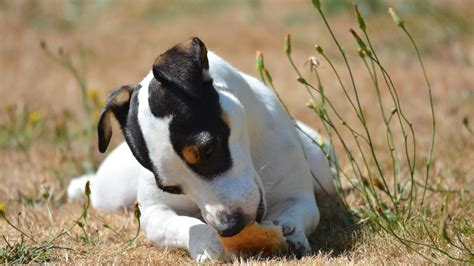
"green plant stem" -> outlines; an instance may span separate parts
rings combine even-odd
[[[337,46],[344,60],[347,70],[349,74],[353,89],[356,100],[357,105],[359,112],[356,111],[358,110],[354,107],[357,114],[366,132],[369,146],[371,151],[371,154],[373,158],[381,178],[386,189],[386,193],[389,195],[390,199],[395,207],[396,207],[393,197],[387,184],[375,153],[370,134],[367,126],[365,117],[362,110],[356,86],[354,78],[346,55],[344,50],[335,36],[325,16],[320,7],[317,9],[321,16],[333,40]],[[352,101],[348,95],[344,88],[337,72],[329,59],[322,52],[322,54],[331,66],[336,74],[346,96],[353,106]]]
[[[75,226],[79,225],[81,219],[84,219],[85,222],[88,212],[89,207],[90,209],[90,196],[87,196],[86,194],[86,202],[83,208],[80,217],[75,220],[71,226],[64,231],[55,236],[54,238],[49,241],[49,242],[53,242],[60,237],[61,237],[64,235],[69,233]],[[87,239],[88,239],[86,232],[85,233],[84,228],[82,228]]]
[[[397,198],[397,181],[398,179],[397,166],[399,162],[396,155],[396,149],[394,145],[393,136],[390,125],[390,119],[386,117],[383,102],[382,102],[380,89],[377,78],[377,74],[374,63],[371,61],[371,69],[369,66],[365,57],[361,57],[371,78],[374,85],[380,110],[381,110],[381,115],[385,125],[386,129],[386,138],[389,151],[391,156],[392,164],[394,192],[394,197]]]
[[[403,32],[407,35],[411,42],[416,52],[418,60],[422,69],[425,80],[428,90],[430,107],[432,119],[432,126],[431,141],[429,154],[428,159],[426,165],[426,173],[424,183],[424,187],[421,201],[421,205],[423,205],[426,192],[426,189],[433,157],[435,141],[436,131],[436,118],[434,109],[434,105],[433,101],[431,84],[428,78],[420,52],[418,47],[415,41],[407,29],[403,25],[402,28]]]
[[[6,216],[7,215],[2,215],[2,217],[7,223],[9,225],[18,232],[22,235],[27,237],[28,238],[33,242],[36,244],[38,244],[38,242],[30,235],[26,233],[10,221]]]
[[[50,51],[48,47],[45,45],[42,47],[47,56],[51,59],[58,64],[62,66],[71,73],[78,84],[81,92],[82,104],[86,117],[86,137],[89,142],[87,148],[86,152],[87,158],[87,162],[91,167],[93,164],[93,155],[90,143],[92,142],[94,130],[94,125],[91,108],[88,101],[87,94],[87,86],[84,76],[83,78],[76,67],[75,67],[69,54],[63,54],[61,53],[57,56]],[[80,61],[84,61],[82,57]],[[94,169],[86,169],[90,171]],[[81,52],[81,58],[83,55]]]
[[[373,64],[375,62],[381,71],[383,77],[388,89],[392,99],[396,107],[396,112],[400,127],[402,131],[404,138],[404,143],[405,153],[407,161],[410,171],[410,178],[411,182],[410,187],[410,192],[408,213],[407,217],[410,217],[413,200],[414,178],[414,173],[416,161],[416,139],[412,124],[409,121],[404,114],[401,107],[400,102],[396,88],[390,77],[388,73],[382,65],[373,46],[370,38],[368,34],[366,29],[363,29],[364,36],[370,48],[371,54],[367,54]],[[409,156],[408,147],[408,141],[406,132],[402,120],[409,125],[410,130],[413,142],[413,152],[412,156],[413,160],[413,165]]]
[[[398,93],[396,92],[396,88],[390,76],[386,70],[377,58],[375,58],[375,52],[373,57],[369,55],[370,59],[377,64],[379,68],[382,72],[382,74],[386,83],[389,88],[391,87],[391,92],[393,91],[392,97],[397,107],[397,112],[396,112],[401,129],[404,136],[404,140],[405,154],[410,171],[410,190],[409,205],[407,214],[407,218],[411,217],[410,216],[413,203],[414,177],[415,164],[416,154],[416,139],[414,130],[413,126],[403,113],[399,100]],[[408,149],[408,135],[407,135],[403,125],[404,120],[409,126],[413,142],[413,164],[411,160]]]

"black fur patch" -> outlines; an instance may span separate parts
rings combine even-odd
[[[164,85],[178,88],[182,90],[192,97],[199,98],[203,96],[203,70],[208,70],[207,50],[203,42],[199,38],[195,37],[186,42],[176,45],[157,58],[153,66],[153,74]]]
[[[230,130],[228,125],[223,119],[218,93],[213,86],[212,81],[204,78],[203,72],[209,69],[206,46],[196,37],[185,43],[177,45],[158,57],[153,66],[154,77],[149,84],[149,104],[152,114],[157,117],[162,118],[170,115],[173,117],[169,125],[170,141],[175,151],[192,171],[205,178],[210,179],[230,169],[232,165],[232,161],[228,145]],[[119,122],[124,136],[133,154],[140,164],[154,174],[158,187],[167,193],[182,194],[180,186],[163,186],[158,173],[150,159],[148,150],[138,120],[138,93],[141,86],[137,86],[133,90],[128,100],[118,105],[112,105],[111,110]],[[99,128],[100,149],[105,151],[110,138],[111,132],[106,131],[105,123],[101,122]],[[191,164],[184,159],[183,150],[187,145],[195,147],[200,160]],[[104,115],[102,120],[108,122],[108,117]],[[113,92],[108,101],[113,102]]]
[[[188,167],[201,176],[207,178],[211,178],[231,168],[232,161],[228,145],[228,139],[230,135],[230,129],[223,119],[221,107],[219,101],[219,96],[211,80],[204,79],[203,72],[209,69],[206,46],[197,38],[195,37],[187,42],[175,46],[158,57],[153,66],[153,73],[155,77],[149,84],[149,104],[152,114],[160,118],[168,116],[173,116],[169,126],[171,144],[178,155],[187,163]],[[197,154],[200,160],[191,163],[186,161],[183,155],[183,149],[188,146],[197,147]]]
[[[128,110],[127,120],[123,123],[119,121],[125,138],[133,154],[140,164],[147,169],[155,173],[156,171],[149,157],[149,152],[144,139],[138,119],[138,105],[139,107],[138,97],[139,89],[137,89],[132,95],[130,103],[129,112]]]
[[[212,81],[205,82],[203,85],[203,94],[200,100],[189,97],[186,93],[179,89],[160,84],[155,78],[150,82],[149,89],[149,104],[152,114],[159,118],[172,115],[172,119],[169,127],[171,143],[175,151],[192,170],[201,176],[211,178],[229,169],[232,165],[232,161],[228,145],[228,141],[230,134],[230,129],[221,117],[222,111],[219,101],[218,93],[212,85]],[[184,159],[183,150],[186,146],[196,145],[199,149],[200,159],[197,163],[191,164]]]

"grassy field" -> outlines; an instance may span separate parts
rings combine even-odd
[[[4,218],[0,223],[0,260],[4,262],[135,263],[192,263],[186,251],[154,247],[141,232],[133,242],[138,225],[133,211],[110,213],[90,209],[86,219],[80,218],[84,207],[79,203],[66,203],[65,190],[70,179],[96,167],[104,157],[96,148],[95,132],[90,129],[109,90],[141,80],[149,70],[156,56],[171,46],[192,36],[199,36],[209,48],[243,71],[256,76],[255,52],[263,51],[265,64],[281,97],[294,117],[310,124],[325,134],[324,124],[306,105],[310,97],[299,82],[283,50],[283,41],[287,32],[292,34],[292,59],[308,82],[318,83],[307,62],[312,55],[319,64],[318,71],[328,97],[348,124],[352,124],[356,130],[362,130],[329,64],[313,47],[319,44],[341,75],[343,84],[350,88],[351,81],[345,71],[345,64],[323,21],[309,1],[284,0],[268,1],[249,0],[245,1],[68,1],[0,0],[0,31],[3,37],[0,46],[0,184],[0,216]],[[391,6],[397,10],[419,45],[431,84],[436,115],[436,144],[424,205],[420,203],[423,187],[417,185],[413,191],[415,202],[412,214],[407,216],[403,204],[394,223],[388,226],[393,232],[383,230],[372,216],[354,218],[350,223],[345,216],[329,211],[322,219],[322,223],[312,237],[314,254],[299,261],[276,258],[269,262],[360,264],[373,263],[474,262],[474,140],[474,28],[471,19],[474,15],[474,2],[470,0],[401,1],[389,0],[381,1],[359,0],[359,4],[374,46],[397,88],[401,106],[416,131],[418,165],[412,174],[422,184],[424,165],[430,146],[432,128],[427,90],[422,71],[410,42],[385,11]],[[322,1],[326,16],[345,51],[357,84],[362,112],[367,119],[382,171],[388,173],[393,165],[386,149],[386,129],[380,117],[373,82],[358,54],[357,47],[348,29],[359,27],[353,14],[351,0]],[[365,198],[345,181],[343,187],[348,205],[353,209],[364,208]],[[343,171],[350,172],[350,163],[345,159],[343,146],[335,143]],[[391,100],[388,91],[381,89],[381,99],[390,111]],[[406,181],[409,169],[403,163],[398,174]],[[122,142],[120,134],[114,134],[113,145]],[[394,135],[399,137],[403,133],[394,127]],[[71,231],[52,239],[74,225]],[[267,263],[254,257],[250,262]],[[342,138],[352,138],[345,130]],[[386,209],[390,214],[396,207]]]

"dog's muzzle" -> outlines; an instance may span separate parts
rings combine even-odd
[[[221,226],[214,226],[220,236],[225,237],[229,237],[233,236],[237,234],[248,224],[253,222],[254,220],[259,223],[262,221],[265,214],[266,208],[263,198],[263,194],[259,188],[260,199],[259,204],[257,208],[257,212],[255,217],[250,217],[245,215],[243,211],[239,209],[231,213],[222,213],[218,214]]]

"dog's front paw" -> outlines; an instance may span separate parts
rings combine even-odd
[[[288,247],[288,254],[293,255],[298,259],[311,252],[311,247],[309,243],[308,239],[302,229],[297,227],[291,222],[281,222],[276,219],[273,223],[282,227],[282,232]]]
[[[190,228],[189,237],[189,241],[188,245],[190,254],[193,259],[200,263],[225,259],[224,256],[225,255],[224,250],[216,233],[210,226],[203,224],[199,225],[195,225]]]

